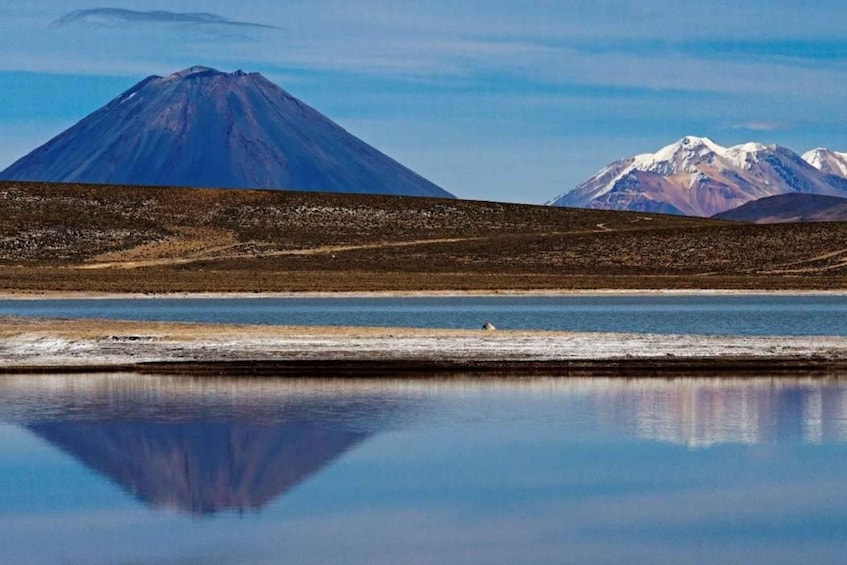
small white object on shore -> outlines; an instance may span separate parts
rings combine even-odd
[[[496,328],[493,324],[489,322],[485,322],[482,327],[483,330],[488,331],[494,331],[497,329]]]

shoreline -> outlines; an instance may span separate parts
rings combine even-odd
[[[526,331],[436,330],[397,328],[267,326],[24,318],[0,318],[0,374],[34,374],[104,372],[130,372],[150,374],[306,377],[325,376],[363,377],[463,375],[468,376],[558,376],[669,377],[690,375],[735,376],[847,376],[847,337],[795,336],[716,336]]]
[[[698,296],[847,296],[847,289],[820,290],[812,289],[790,290],[734,289],[594,289],[590,290],[572,289],[555,290],[535,289],[519,290],[506,289],[502,290],[473,290],[457,291],[453,290],[409,291],[314,291],[292,292],[186,292],[164,293],[133,293],[78,291],[0,291],[0,300],[114,300],[129,299],[136,300],[179,299],[190,300],[213,299],[257,299],[378,298],[497,297],[580,297]]]

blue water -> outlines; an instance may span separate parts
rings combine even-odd
[[[10,377],[0,380],[0,563],[459,563],[746,563],[843,563],[847,550],[847,487],[847,383],[838,381],[704,380],[661,381],[579,380],[405,382],[190,379],[124,375],[78,376]]]
[[[847,335],[847,296],[815,295],[675,296],[622,296],[362,298],[158,299],[0,301],[0,315],[56,317],[283,325],[324,325],[438,328],[478,328],[487,320],[502,329],[515,329],[720,335]]]

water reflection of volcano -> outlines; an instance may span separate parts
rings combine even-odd
[[[5,381],[0,387],[3,398],[3,419],[17,422],[111,480],[149,506],[202,514],[230,511],[257,510],[328,465],[349,450],[389,425],[403,403],[372,393],[336,387],[329,391],[311,386],[263,381],[206,380],[202,382],[141,377],[76,376],[68,378],[46,378],[39,382],[27,379]]]
[[[206,514],[226,510],[259,509],[320,469],[366,438],[370,434],[340,426],[306,421],[272,425],[257,425],[229,423],[65,422],[34,423],[28,427],[35,433],[74,456],[89,467],[106,476],[149,505]]]

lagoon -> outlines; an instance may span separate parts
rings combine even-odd
[[[847,335],[847,295],[766,295],[645,295],[580,296],[449,296],[427,297],[238,298],[77,299],[69,300],[0,300],[0,315],[50,317],[274,325],[410,327],[421,328],[476,329],[489,320],[500,329],[710,335]]]
[[[3,377],[0,384],[0,563],[279,563],[623,563],[842,563],[847,545],[842,529],[847,520],[847,383],[838,380],[692,379],[661,381],[586,379],[395,381],[191,379],[126,375]]]

